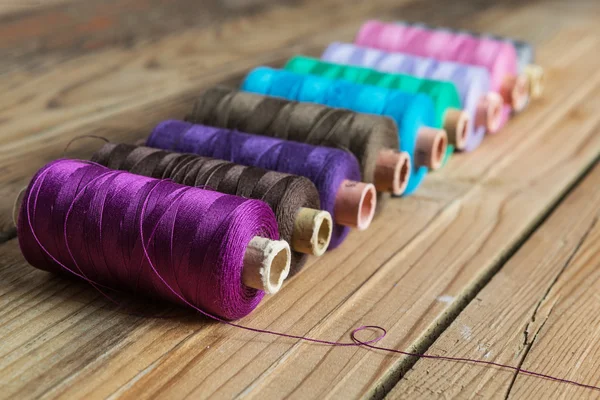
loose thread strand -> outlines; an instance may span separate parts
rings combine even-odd
[[[488,361],[457,357],[430,355],[425,354],[408,352],[391,348],[372,345],[382,340],[388,333],[385,328],[375,325],[366,325],[358,327],[351,331],[350,336],[353,343],[322,340],[299,335],[294,335],[268,330],[250,327],[230,322],[202,310],[189,302],[173,289],[158,272],[151,261],[144,243],[142,226],[140,221],[140,233],[142,236],[142,244],[145,256],[152,270],[171,292],[178,297],[185,303],[206,317],[231,326],[256,333],[273,335],[275,336],[306,341],[307,342],[343,347],[355,346],[359,347],[364,346],[372,349],[414,357],[447,361],[471,363],[482,365],[493,366],[514,371],[539,378],[548,379],[560,383],[569,384],[588,389],[600,391],[600,386],[590,385],[567,379],[524,369],[505,364]],[[367,341],[363,341],[357,338],[357,333],[369,329],[378,330],[382,332],[380,335],[373,339]],[[147,201],[145,201],[142,211],[142,217],[145,211]]]

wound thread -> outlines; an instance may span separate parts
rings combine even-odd
[[[477,38],[483,38],[510,43],[514,47],[517,54],[518,66],[518,70],[520,73],[524,72],[527,66],[533,64],[535,61],[535,50],[532,44],[526,41],[512,38],[504,36],[485,33],[476,32],[463,29],[454,29],[447,27],[439,27],[419,22],[397,21],[396,23],[400,25],[424,28],[425,29],[445,32],[449,32],[457,34],[465,34]]]
[[[322,210],[326,210],[331,214],[334,224],[329,248],[333,249],[340,245],[351,229],[338,223],[334,210],[337,195],[343,182],[348,180],[360,183],[360,168],[357,160],[351,153],[337,149],[281,140],[273,138],[253,135],[226,129],[192,124],[187,122],[171,120],[160,123],[149,136],[146,146],[194,154],[206,157],[212,157],[240,164],[259,167],[270,170],[303,176],[311,180],[319,192]]]
[[[297,216],[302,208],[320,209],[319,193],[312,182],[304,177],[271,171],[260,168],[240,165],[221,160],[198,156],[190,154],[174,153],[154,148],[124,144],[107,143],[92,156],[92,161],[112,169],[129,171],[136,174],[159,179],[168,179],[183,185],[199,187],[224,193],[263,201],[271,207],[277,219],[280,238],[291,244]],[[308,255],[292,249],[290,275],[296,275],[307,261]],[[330,230],[322,238],[326,243],[320,244],[326,248],[332,235]]]

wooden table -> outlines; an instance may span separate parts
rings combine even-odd
[[[597,162],[600,152],[600,3],[596,0],[556,1],[312,0],[168,0],[5,0],[0,2],[0,283],[0,397],[10,399],[36,398],[278,398],[311,399],[334,398],[600,398],[599,392],[478,365],[403,357],[361,348],[335,348],[251,333],[214,323],[184,311],[175,318],[138,317],[116,309],[91,287],[32,269],[20,254],[11,215],[16,195],[41,165],[62,155],[69,140],[81,135],[100,135],[112,141],[135,142],[161,119],[183,117],[199,89],[221,81],[236,84],[246,70],[260,64],[278,65],[295,53],[317,54],[332,40],[350,40],[363,20],[373,17],[414,20],[518,36],[538,45],[538,60],[547,70],[546,95],[474,153],[456,156],[444,170],[431,175],[416,196],[390,202],[368,232],[353,233],[342,247],[313,262],[241,324],[322,339],[348,341],[351,330],[365,324],[384,326],[389,334],[379,345],[429,354],[473,358],[505,363],[594,385],[600,385],[600,167]],[[74,142],[66,152],[69,157],[89,157],[99,145],[91,139]]]

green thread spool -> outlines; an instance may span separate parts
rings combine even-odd
[[[324,62],[318,59],[302,56],[295,56],[288,61],[284,68],[289,71],[302,74],[315,75],[332,79],[342,79],[355,83],[382,87],[384,88],[404,91],[408,93],[423,93],[429,95],[435,104],[436,120],[436,128],[442,128],[447,131],[450,144],[445,157],[444,164],[447,162],[455,147],[459,149],[464,148],[468,139],[466,135],[466,127],[468,119],[468,115],[462,111],[462,104],[457,90],[454,83],[417,78],[410,75],[385,73],[362,67]]]

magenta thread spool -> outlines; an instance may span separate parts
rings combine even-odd
[[[73,275],[91,284],[109,299],[108,291],[123,289],[144,296],[158,297],[201,310],[206,315],[231,320],[243,317],[256,308],[266,292],[277,293],[289,271],[290,249],[286,242],[278,241],[277,223],[272,210],[263,202],[177,184],[170,181],[144,177],[122,171],[111,170],[92,162],[62,159],[49,163],[36,173],[22,199],[18,221],[18,238],[22,253],[30,264],[45,271]]]

